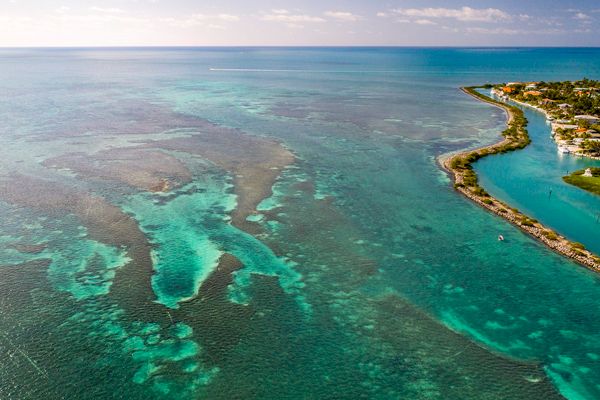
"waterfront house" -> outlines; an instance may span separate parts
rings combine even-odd
[[[562,103],[558,105],[559,108],[565,110],[563,109],[571,108],[573,107],[569,104],[566,103]]]
[[[578,115],[574,117],[575,120],[580,121],[584,121],[588,122],[592,124],[599,123],[600,121],[600,117],[589,115]]]
[[[585,177],[593,177],[592,173],[591,168],[587,168],[582,176]]]
[[[578,129],[579,127],[578,125],[568,124],[556,123],[552,125],[553,129],[558,129],[569,130]]]

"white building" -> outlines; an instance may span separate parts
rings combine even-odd
[[[591,170],[591,168],[587,168],[582,176],[585,177],[593,177]]]
[[[586,121],[593,124],[600,122],[600,117],[589,115],[579,115],[574,117],[576,121],[577,120]]]

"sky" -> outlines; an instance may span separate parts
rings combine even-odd
[[[355,46],[600,46],[600,0],[595,0],[448,0],[444,1],[422,0],[278,0],[222,0],[216,1],[184,0],[0,0],[0,47],[52,46]]]

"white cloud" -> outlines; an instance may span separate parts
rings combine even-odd
[[[584,25],[588,25],[592,24],[592,17],[591,17],[585,13],[579,12],[572,17],[576,20],[580,22],[579,23]]]
[[[490,28],[474,27],[470,27],[465,30],[466,32],[479,34],[494,35],[525,35],[523,34],[532,35],[546,35],[563,34],[566,32],[563,30],[554,28],[550,29],[541,29],[537,30],[533,29],[526,30],[522,29],[498,28],[488,29]]]
[[[215,17],[223,21],[234,22],[239,21],[240,19],[240,17],[235,15],[227,14],[219,14]]]
[[[581,12],[577,12],[573,17],[575,19],[581,20],[584,21],[590,20],[591,18],[590,16]]]
[[[114,14],[121,14],[125,12],[124,10],[117,8],[107,8],[99,7],[93,6],[95,7],[91,7],[90,10],[96,12]]]
[[[418,19],[413,22],[420,25],[436,25],[438,24],[428,19]]]
[[[236,22],[240,20],[239,16],[228,14],[204,14],[198,13],[184,18],[177,18],[169,17],[160,19],[160,22],[168,24],[170,26],[181,28],[189,28],[201,26],[217,29],[225,29],[222,25],[215,23],[216,21],[229,22]]]
[[[270,11],[274,14],[289,14],[290,12],[286,9],[273,9]]]
[[[461,21],[470,21],[491,22],[501,20],[508,20],[511,18],[509,14],[499,9],[492,8],[480,9],[476,9],[469,7],[463,7],[455,9],[445,8],[419,8],[397,9],[392,10],[392,12],[399,16],[419,18],[444,18],[455,19]]]
[[[320,17],[307,15],[303,14],[290,14],[286,13],[284,14],[278,13],[280,14],[267,14],[263,15],[261,19],[265,21],[281,22],[290,24],[309,23],[314,23],[325,22],[326,20]]]
[[[388,14],[384,12],[379,12],[375,15],[378,17],[384,18],[388,17]]]
[[[484,34],[507,35],[515,35],[523,33],[523,31],[517,30],[516,29],[498,28],[491,29],[478,27],[474,27],[470,28],[467,28],[466,31],[470,33]]]
[[[331,18],[342,21],[346,21],[351,22],[357,21],[362,18],[361,17],[350,12],[340,11],[325,11],[324,15]]]

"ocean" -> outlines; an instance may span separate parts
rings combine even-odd
[[[458,194],[436,160],[442,154],[496,142],[506,122],[503,111],[463,94],[461,86],[501,82],[600,78],[600,48],[56,48],[58,49],[0,49],[0,399],[503,399],[600,399],[600,276],[551,251],[499,217],[492,215]],[[599,199],[561,183],[563,170],[587,161],[558,159],[542,116],[527,110],[533,143],[525,150],[481,160],[476,166],[485,189],[562,233],[598,251],[599,225],[593,221]]]

